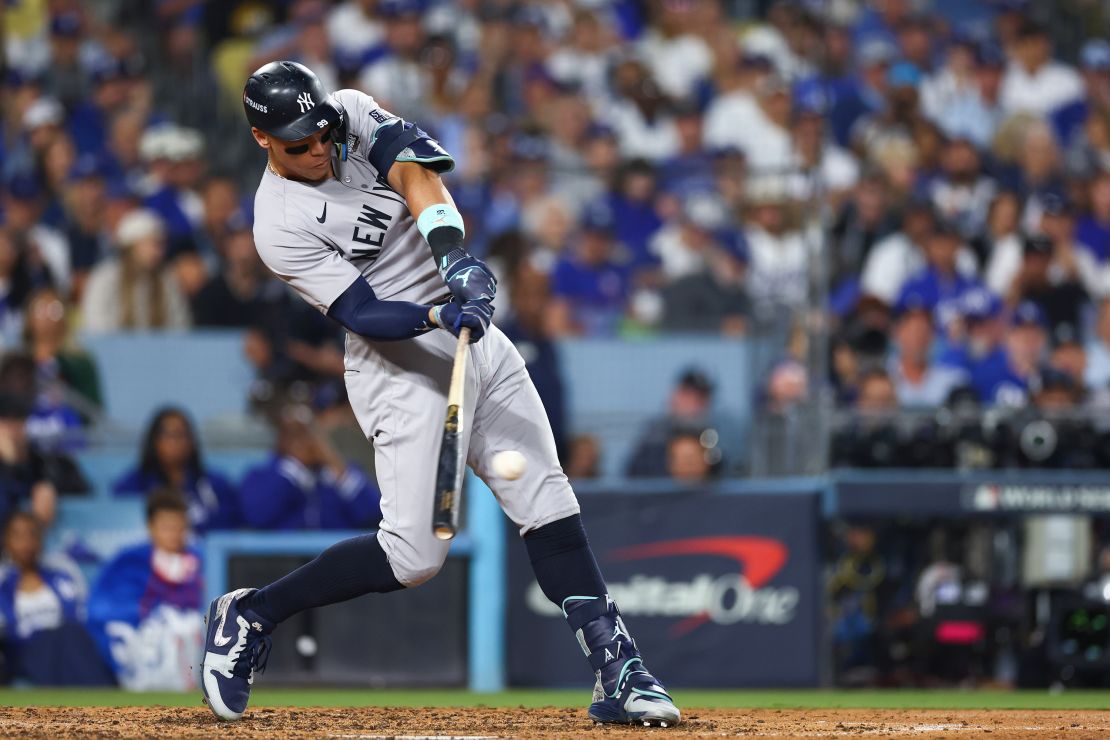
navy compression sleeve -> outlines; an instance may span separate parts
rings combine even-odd
[[[429,306],[403,301],[383,301],[378,299],[365,279],[358,278],[333,303],[326,314],[352,332],[372,340],[399,340],[408,339],[435,328],[428,320]]]

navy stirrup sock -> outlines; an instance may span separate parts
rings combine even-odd
[[[599,681],[599,689],[609,696],[618,696],[625,677],[641,662],[639,653],[615,605],[609,597],[579,515],[573,515],[527,533],[524,538],[538,583],[546,596],[561,609]]]
[[[540,527],[526,534],[524,539],[538,584],[549,600],[561,607],[566,599],[573,596],[588,597],[598,597],[606,595],[606,587],[591,549],[580,515],[576,514]]]
[[[304,610],[344,601],[369,593],[384,593],[404,588],[396,579],[375,532],[344,540],[328,548],[313,560],[266,587],[252,593],[240,600],[239,607],[258,615],[271,624],[279,623]]]

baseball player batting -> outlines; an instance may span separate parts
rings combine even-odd
[[[235,720],[246,710],[255,673],[264,667],[275,627],[298,612],[360,596],[417,586],[433,577],[445,562],[450,542],[435,537],[431,527],[438,455],[458,334],[468,328],[472,347],[466,358],[460,443],[470,467],[486,481],[523,538],[539,585],[550,600],[560,606],[597,679],[588,715],[598,722],[674,726],[681,714],[662,685],[651,675],[607,590],[582,525],[577,500],[559,464],[550,426],[520,354],[491,320],[497,281],[483,262],[465,251],[463,221],[439,176],[453,168],[452,156],[417,126],[382,109],[370,96],[352,89],[329,94],[310,70],[291,61],[268,63],[249,77],[242,98],[255,141],[268,152],[268,162],[256,194],[254,235],[259,254],[268,267],[310,303],[346,328],[345,383],[361,429],[374,446],[383,517],[378,531],[342,541],[283,578],[260,589],[240,589],[221,596],[210,604],[201,684],[208,704],[219,719]],[[524,474],[512,481],[491,475],[491,460],[498,451],[519,449],[529,461]]]

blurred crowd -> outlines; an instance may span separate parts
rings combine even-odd
[[[0,249],[0,348],[23,357],[38,399],[29,411],[42,438],[96,419],[100,402],[95,366],[73,341],[81,333],[220,327],[246,328],[245,354],[257,373],[251,401],[271,412],[290,400],[324,410],[344,407],[340,332],[266,273],[252,247],[252,195],[264,158],[248,135],[241,111],[242,80],[256,67],[278,57],[305,62],[331,88],[356,87],[431,132],[457,160],[448,184],[465,218],[470,250],[487,258],[503,279],[497,315],[519,344],[537,349],[529,365],[535,377],[557,374],[556,338],[642,335],[670,331],[778,336],[779,356],[766,373],[757,399],[774,414],[832,395],[841,406],[869,413],[934,408],[953,402],[1066,410],[1107,395],[1110,372],[1110,57],[1104,5],[1086,0],[1040,3],[1017,0],[562,0],[550,3],[497,0],[312,0],[208,2],[201,0],[14,0],[6,5]],[[565,440],[560,447],[589,468],[590,440]],[[560,432],[559,379],[549,377],[548,408]],[[701,430],[702,457],[714,464]]]

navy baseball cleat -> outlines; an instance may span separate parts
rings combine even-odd
[[[212,602],[205,618],[207,629],[205,652],[202,667],[201,686],[206,702],[215,715],[222,720],[235,720],[240,718],[246,710],[255,673],[264,671],[271,645],[270,633],[274,626],[239,608],[238,601],[256,589],[240,589],[221,596]]]
[[[615,604],[609,597],[570,597],[563,604],[564,613],[596,675],[593,701],[587,713],[597,722],[669,727],[681,723],[681,713],[664,687],[645,667],[641,656],[623,621]]]

